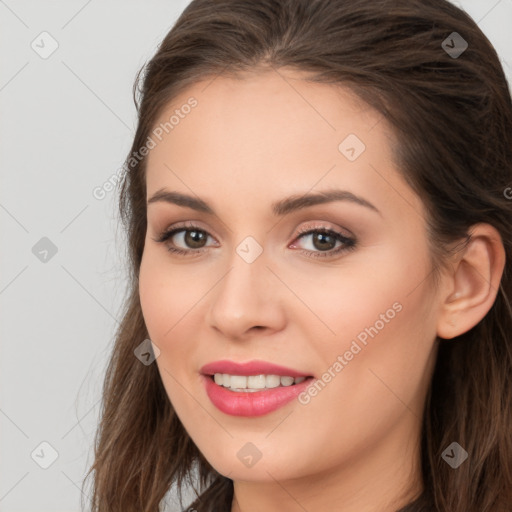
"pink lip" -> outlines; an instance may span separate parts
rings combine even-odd
[[[199,371],[204,375],[213,375],[216,373],[224,373],[232,375],[239,375],[250,376],[263,374],[270,375],[275,375],[297,377],[307,377],[312,375],[289,368],[264,361],[256,360],[250,361],[246,363],[239,363],[228,360],[220,360],[204,365]]]
[[[200,369],[207,394],[211,401],[220,411],[233,416],[260,416],[271,412],[285,405],[298,396],[314,379],[311,375],[289,368],[264,361],[255,360],[244,363],[239,363],[227,360],[220,360],[205,365]],[[289,386],[282,386],[255,392],[236,392],[223,387],[216,384],[212,377],[215,373],[250,376],[263,374],[296,377],[307,377],[303,382]]]
[[[267,414],[283,406],[291,401],[295,398],[302,392],[315,380],[313,377],[305,379],[303,382],[289,386],[278,387],[255,392],[236,392],[228,389],[216,384],[211,376],[207,375],[202,375],[207,394],[213,404],[223,413],[235,416],[242,416],[249,417]]]

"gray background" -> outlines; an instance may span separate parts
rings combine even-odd
[[[41,512],[80,511],[81,481],[92,460],[92,444],[98,418],[102,379],[125,290],[124,237],[118,223],[115,191],[104,187],[104,199],[93,197],[94,188],[103,186],[117,172],[130,148],[136,125],[131,89],[137,71],[151,56],[189,0],[118,0],[46,1],[0,0],[0,149],[1,161],[0,212],[0,316],[0,512],[36,511]],[[512,0],[461,0],[454,2],[469,12],[497,49],[510,82],[512,75]],[[39,466],[52,462],[52,447],[59,456],[46,470]],[[169,493],[169,511],[180,510]],[[53,45],[58,44],[57,50],[47,58],[43,58]]]

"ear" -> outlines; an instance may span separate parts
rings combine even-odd
[[[494,304],[498,291],[505,264],[505,252],[500,234],[495,228],[488,224],[476,224],[469,229],[470,241],[466,246],[454,256],[454,262],[450,272],[446,277],[446,286],[438,319],[437,334],[440,338],[451,339],[468,331],[482,320]]]

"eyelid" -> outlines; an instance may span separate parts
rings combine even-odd
[[[346,238],[355,238],[355,235],[349,230],[345,228],[339,227],[327,221],[312,221],[303,226],[293,230],[288,237],[289,238],[293,237],[294,240],[311,231],[320,230],[332,231],[334,232],[345,231],[345,233],[339,233]],[[207,233],[209,237],[216,238],[215,236],[210,233],[209,228],[202,227],[200,221],[190,220],[178,222],[162,230],[159,230],[160,235],[156,241],[160,238],[172,232],[188,229],[193,230],[199,230]]]
[[[174,223],[169,226],[162,229],[156,229],[158,235],[158,239],[172,232],[180,231],[185,230],[196,230],[205,232],[209,237],[215,238],[215,236],[211,234],[210,229],[202,226],[200,221],[188,220]]]
[[[294,230],[294,233],[296,233],[295,238],[301,235],[310,231],[323,230],[328,231],[332,231],[341,235],[346,238],[355,238],[355,235],[351,231],[346,228],[341,227],[327,221],[312,221],[306,223],[298,229]]]
[[[156,242],[161,243],[166,243],[169,239],[173,237],[177,234],[181,232],[192,231],[199,231],[203,232],[210,238],[214,239],[218,243],[216,239],[210,232],[208,229],[201,227],[200,223],[195,221],[185,221],[174,224],[171,226],[160,231],[157,237],[152,239]],[[186,249],[186,251],[191,253],[196,252],[196,253],[205,249],[206,248],[192,249]]]

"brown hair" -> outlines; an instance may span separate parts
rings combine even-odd
[[[311,73],[311,81],[345,86],[387,118],[397,135],[396,161],[400,172],[427,205],[432,254],[440,265],[451,241],[466,239],[470,226],[484,221],[499,231],[506,253],[506,265],[496,300],[488,314],[474,328],[452,340],[439,340],[438,356],[425,406],[421,441],[422,495],[399,512],[509,512],[512,508],[512,312],[509,299],[512,294],[512,202],[505,192],[512,184],[512,104],[506,78],[493,46],[466,12],[443,0],[192,0],[147,65],[140,71],[133,89],[139,120],[131,151],[126,160],[119,207],[128,235],[131,285],[105,379],[101,421],[96,436],[94,463],[85,477],[93,474],[92,512],[158,511],[171,485],[193,484],[194,471],[204,494],[191,505],[197,511],[230,511],[234,482],[216,472],[197,449],[180,422],[166,394],[156,364],[145,366],[134,356],[134,348],[148,337],[138,296],[138,273],[143,252],[146,228],[145,158],[133,162],[133,155],[144,146],[157,118],[169,101],[194,82],[218,75],[231,75],[265,66],[277,69],[286,66]],[[455,470],[442,460],[441,453],[455,440],[469,453],[469,460]],[[455,31],[469,44],[460,56],[449,55],[441,45]]]

